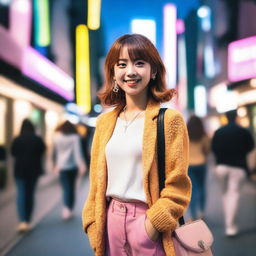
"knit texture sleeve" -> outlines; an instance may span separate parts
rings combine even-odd
[[[189,142],[188,137],[187,128],[182,116],[176,110],[167,110],[165,117],[165,145],[166,149],[165,157],[166,173],[165,188],[161,191],[159,199],[147,210],[147,216],[153,225],[159,232],[172,231],[176,228],[178,219],[183,215],[189,203],[191,195],[191,183],[187,174]]]
[[[97,188],[97,158],[99,150],[99,140],[100,142],[99,134],[100,134],[99,130],[100,130],[99,126],[100,118],[98,118],[92,144],[91,153],[90,174],[90,184],[89,193],[86,201],[83,208],[82,213],[82,220],[83,228],[84,232],[88,233],[89,239],[92,247],[94,248],[96,239],[95,228],[91,228],[96,225],[95,224],[95,199]]]

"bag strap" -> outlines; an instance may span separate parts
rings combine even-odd
[[[158,163],[158,167],[159,187],[160,193],[165,186],[165,144],[164,125],[164,115],[167,108],[160,108],[159,113],[157,120],[157,143]],[[184,217],[182,216],[179,220],[179,222],[180,226],[185,224]]]

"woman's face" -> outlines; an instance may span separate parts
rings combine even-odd
[[[114,79],[118,85],[126,94],[126,95],[133,96],[142,94],[147,93],[147,87],[152,76],[151,71],[151,67],[149,63],[143,60],[137,59],[139,60],[132,61],[129,56],[127,47],[125,45],[121,50],[118,62],[114,65]]]

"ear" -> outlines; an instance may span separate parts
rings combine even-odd
[[[151,73],[151,77],[154,81],[155,80],[157,73],[157,72],[156,68],[152,67]]]
[[[156,78],[157,72],[155,72],[151,74],[151,79],[155,80]]]

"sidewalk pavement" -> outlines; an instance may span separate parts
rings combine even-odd
[[[60,200],[45,217],[36,225],[34,229],[23,237],[10,251],[4,255],[8,256],[81,256],[93,256],[94,254],[89,244],[88,238],[84,233],[82,228],[81,213],[82,208],[88,192],[89,183],[87,178],[77,186],[76,203],[73,218],[67,221],[63,221],[61,217],[62,202]]]
[[[0,255],[4,255],[6,251],[7,251],[23,237],[23,235],[17,233],[16,229],[19,222],[17,215],[16,204],[16,194],[15,185],[13,184],[6,190],[0,192],[0,239]],[[32,227],[36,226],[47,213],[53,208],[56,203],[60,201],[61,194],[59,189],[57,177],[50,174],[46,174],[40,178],[36,192],[35,199],[35,206],[32,223],[31,222]]]
[[[256,184],[255,180],[249,180],[245,181],[241,194],[240,203],[237,216],[237,220],[238,226],[240,231],[238,236],[231,238],[225,237],[224,220],[224,216],[222,207],[222,203],[220,187],[216,176],[214,172],[214,166],[210,165],[208,173],[207,184],[207,194],[206,221],[213,233],[214,237],[213,252],[215,256],[252,256],[256,255]]]
[[[81,212],[84,200],[87,196],[88,186],[88,178],[86,182],[81,184],[77,196],[77,203],[75,211],[75,218],[68,222],[64,222],[60,219],[61,207],[61,203],[57,203],[47,215],[35,226],[34,230],[23,237],[9,252],[6,256],[24,256],[28,255],[35,256],[83,256],[89,256],[93,255],[87,238],[84,234],[81,227]],[[252,181],[247,181],[244,185],[237,218],[240,231],[239,235],[231,239],[226,237],[224,233],[224,221],[221,200],[220,188],[214,172],[214,167],[210,164],[207,180],[207,204],[205,220],[212,231],[214,236],[213,252],[215,256],[256,256],[256,183]],[[57,195],[56,187],[51,191],[52,195]],[[189,213],[185,214],[189,217]]]

